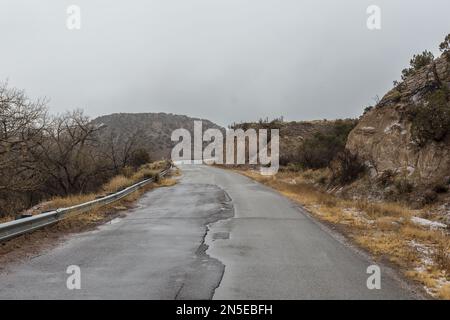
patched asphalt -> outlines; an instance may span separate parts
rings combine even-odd
[[[297,299],[412,299],[416,297],[409,286],[386,267],[381,266],[381,290],[368,290],[366,283],[368,276],[366,269],[373,263],[364,255],[351,248],[311,218],[300,207],[271,189],[233,172],[201,165],[182,167],[183,175],[179,183],[171,187],[156,189],[145,194],[138,202],[136,208],[128,211],[125,217],[111,221],[96,230],[70,236],[61,244],[36,256],[9,266],[7,272],[0,275],[0,298],[5,299]],[[66,288],[67,268],[71,265],[78,265],[81,271],[81,290],[70,290]]]

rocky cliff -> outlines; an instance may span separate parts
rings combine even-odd
[[[417,108],[428,104],[430,95],[439,90],[447,93],[447,108],[450,108],[449,97],[448,93],[450,88],[450,54],[447,53],[436,59],[430,64],[422,68],[407,78],[384,96],[375,108],[363,115],[358,124],[350,133],[346,147],[353,153],[357,153],[370,169],[371,178],[378,177],[388,171],[395,174],[400,174],[414,185],[431,185],[449,179],[450,173],[450,134],[446,134],[436,139],[431,139],[423,143],[418,143],[414,130],[414,112]],[[445,123],[435,122],[428,127],[446,125]],[[449,130],[446,128],[439,128],[443,130]],[[434,128],[424,128],[430,130]]]

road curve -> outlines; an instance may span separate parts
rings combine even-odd
[[[0,299],[413,299],[417,295],[387,269],[381,266],[381,290],[368,290],[366,269],[371,263],[363,255],[348,247],[310,217],[297,205],[268,188],[236,173],[216,168],[199,165],[182,167],[183,176],[177,185],[148,192],[138,201],[137,206],[120,219],[116,219],[93,231],[73,235],[56,247],[28,260],[8,266],[7,271],[0,274]],[[81,289],[69,290],[65,284],[69,275],[65,272],[70,265],[80,266],[81,275]]]

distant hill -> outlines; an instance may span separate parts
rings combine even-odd
[[[352,119],[328,120],[298,121],[291,121],[287,122],[280,119],[276,119],[271,121],[247,122],[233,124],[231,128],[240,128],[244,130],[251,128],[256,130],[263,129],[279,129],[280,143],[280,164],[285,165],[289,163],[296,162],[299,153],[299,149],[304,141],[319,133],[326,134],[331,134],[337,123],[352,124],[357,122]]]
[[[201,120],[203,123],[203,130],[210,128],[225,129],[214,123],[208,120],[179,115],[163,113],[117,113],[96,118],[93,122],[99,125],[106,125],[100,132],[100,138],[106,143],[111,141],[111,135],[114,134],[117,140],[117,145],[121,144],[132,135],[137,135],[138,140],[138,146],[142,147],[148,151],[153,159],[170,158],[171,151],[176,142],[171,142],[171,135],[174,130],[180,128],[185,128],[193,134],[194,120]],[[326,133],[331,131],[336,121],[319,120],[317,121],[294,121],[288,122],[277,120],[269,122],[253,122],[233,124],[231,128],[241,128],[245,130],[252,128],[256,129],[271,128],[276,128],[280,129],[280,157],[281,162],[285,162],[296,155],[299,148],[305,139],[312,137],[316,133]],[[352,120],[336,120],[339,121],[354,121]]]
[[[224,129],[216,124],[208,120],[179,115],[163,113],[118,113],[98,117],[92,121],[99,125],[105,125],[100,134],[101,139],[107,141],[113,135],[117,136],[121,142],[135,134],[139,140],[139,146],[147,150],[153,159],[170,158],[172,147],[177,143],[171,141],[171,135],[174,130],[180,128],[188,129],[193,137],[194,120],[201,120],[203,123],[203,130],[211,128]]]

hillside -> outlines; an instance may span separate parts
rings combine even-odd
[[[429,190],[429,197],[437,197],[433,192],[444,192],[448,187],[450,180],[450,104],[449,100],[450,78],[450,54],[448,52],[411,74],[383,97],[377,106],[362,116],[358,124],[350,134],[346,147],[353,153],[358,155],[369,168],[371,179],[386,179],[385,185],[389,188],[390,183],[401,180],[407,191],[421,189]]]
[[[174,130],[180,128],[184,128],[188,130],[193,134],[194,120],[201,120],[203,123],[203,129],[213,128],[224,129],[208,120],[179,115],[164,113],[118,113],[99,117],[93,120],[93,123],[107,126],[101,130],[100,136],[103,141],[107,142],[114,138],[121,141],[135,135],[139,142],[139,147],[146,149],[149,153],[152,159],[170,158],[171,150],[175,143],[171,141],[171,135]]]
[[[357,121],[353,119],[323,120],[303,121],[285,121],[278,119],[271,121],[262,121],[236,124],[231,127],[236,128],[241,128],[245,130],[249,128],[257,129],[279,129],[280,145],[280,165],[298,164],[305,153],[305,151],[302,147],[306,141],[313,141],[318,137],[336,137],[341,135],[341,131],[346,131],[345,127],[353,128]]]

